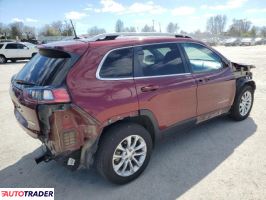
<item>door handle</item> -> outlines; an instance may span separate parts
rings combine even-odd
[[[205,78],[201,79],[196,80],[200,83],[202,83],[207,82],[211,80],[210,78]]]
[[[205,81],[203,79],[199,79],[197,80],[199,83],[203,83]]]
[[[147,86],[141,87],[141,91],[144,92],[156,91],[159,87],[154,85],[149,85]]]

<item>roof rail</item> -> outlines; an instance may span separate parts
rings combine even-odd
[[[87,41],[99,41],[114,40],[118,38],[129,37],[142,37],[149,36],[153,37],[162,36],[168,37],[185,38],[192,38],[190,37],[185,35],[181,35],[169,33],[150,32],[142,32],[138,33],[134,32],[120,32],[118,33],[106,33],[97,35],[90,38],[84,39]]]

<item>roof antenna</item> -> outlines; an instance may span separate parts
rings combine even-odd
[[[81,38],[77,37],[76,31],[71,19],[70,18],[70,23],[71,23],[74,34],[75,38],[74,36],[74,39],[79,39]]]

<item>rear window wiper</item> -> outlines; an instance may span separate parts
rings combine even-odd
[[[24,85],[29,85],[33,86],[36,84],[29,82],[28,82],[24,80],[15,80],[16,83]]]

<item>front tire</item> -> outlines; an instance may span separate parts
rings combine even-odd
[[[254,91],[253,87],[247,85],[243,87],[239,93],[239,94],[236,95],[234,104],[233,105],[231,111],[231,115],[234,120],[239,121],[246,119],[249,115],[251,111],[253,105],[254,95]]]
[[[152,140],[150,135],[148,131],[140,125],[132,123],[122,123],[124,124],[119,124],[112,127],[101,137],[103,137],[100,141],[99,148],[96,157],[96,167],[99,172],[103,177],[112,182],[116,184],[124,184],[129,182],[137,178],[144,171],[147,166],[150,159],[151,154],[152,150]]]

